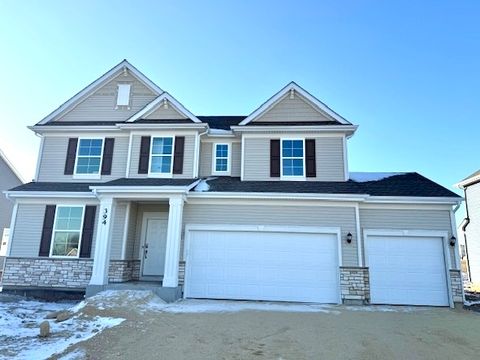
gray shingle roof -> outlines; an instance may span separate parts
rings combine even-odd
[[[237,177],[219,177],[208,180],[209,192],[219,192],[288,193],[348,194],[359,195],[413,197],[444,197],[461,198],[460,196],[438,184],[417,173],[405,173],[373,181],[358,182],[351,180],[344,182],[306,181],[242,181]],[[185,187],[193,184],[197,179],[160,179],[148,178],[142,179],[122,178],[103,183],[76,183],[54,182],[32,182],[15,187],[10,191],[46,191],[69,192],[89,192],[89,186],[174,186]]]
[[[358,182],[351,180],[344,182],[304,181],[240,181],[240,178],[222,177],[215,178],[208,181],[209,189],[210,192],[255,192],[260,193],[264,192],[281,193],[311,193],[334,194],[365,194],[375,196],[394,196],[417,197],[456,197],[461,198],[457,194],[430,180],[417,173],[406,173],[389,177],[374,181]]]

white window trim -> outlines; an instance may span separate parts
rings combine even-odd
[[[281,138],[280,141],[280,179],[282,180],[286,180],[297,181],[306,180],[306,169],[305,148],[305,138]],[[284,140],[298,141],[302,141],[303,145],[303,156],[302,154],[303,160],[303,174],[301,175],[289,175],[287,176],[283,175],[283,141],[286,141]],[[291,157],[287,157],[287,159],[292,159]]]
[[[231,144],[229,143],[213,143],[212,156],[212,175],[230,175],[231,171]],[[223,145],[227,146],[227,170],[225,171],[217,171],[216,168],[216,162],[217,158],[216,154],[217,146],[220,146],[218,145]],[[220,157],[220,159],[225,159],[224,157]]]
[[[148,168],[148,177],[157,178],[172,178],[173,176],[173,168],[175,152],[175,136],[171,135],[159,135],[157,136],[151,136],[150,143],[149,161]],[[162,156],[160,155],[154,155],[152,154],[153,148],[153,140],[156,138],[172,138],[172,152],[171,157],[172,159],[169,173],[161,173],[153,172],[151,171],[152,155],[155,156]]]
[[[72,205],[63,204],[61,205],[57,205],[55,209],[55,213],[50,245],[49,257],[53,258],[74,259],[78,259],[80,256],[81,244],[83,232],[83,228],[85,215],[85,205],[78,205],[80,204]],[[66,208],[64,207],[70,208],[68,207],[73,207],[82,208],[81,225],[80,223],[79,238],[78,249],[77,256],[66,256],[52,255],[54,240],[56,231],[57,231],[55,227],[56,225],[58,210],[60,208]],[[62,231],[68,231],[66,230],[59,230]]]
[[[103,163],[103,157],[105,141],[105,137],[79,137],[78,139],[76,151],[74,170],[73,178],[76,179],[100,179],[101,177],[101,171]],[[94,174],[78,174],[77,171],[77,165],[79,156],[79,152],[80,144],[81,140],[102,140],[101,152],[100,157],[100,161],[98,173]],[[80,156],[83,157],[87,157],[85,156]]]

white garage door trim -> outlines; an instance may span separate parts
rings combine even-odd
[[[452,309],[454,306],[451,287],[450,272],[451,267],[448,232],[444,231],[416,230],[403,230],[381,229],[363,229],[363,243],[365,258],[365,266],[368,266],[368,256],[366,246],[368,240],[368,236],[396,236],[400,237],[404,236],[419,237],[435,237],[442,238],[444,259],[448,293],[449,305]]]
[[[342,252],[341,229],[337,227],[321,227],[299,226],[256,225],[237,225],[215,224],[185,224],[185,244],[183,253],[183,257],[186,263],[184,285],[184,292],[183,297],[188,298],[188,289],[187,285],[189,280],[189,251],[191,239],[191,233],[195,231],[209,231],[236,232],[240,231],[245,232],[273,232],[296,233],[327,234],[331,234],[336,235],[337,241],[337,250],[338,254],[337,259],[337,284],[338,304],[341,304],[340,269],[342,265]]]

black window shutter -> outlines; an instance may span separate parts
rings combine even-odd
[[[270,140],[270,177],[280,177],[280,140],[277,139],[273,140],[274,139]]]
[[[84,220],[82,234],[80,253],[80,258],[91,258],[91,250],[93,237],[95,220],[96,210],[96,206],[86,206],[85,209]]]
[[[67,175],[72,175],[74,171],[75,162],[76,158],[76,154],[77,148],[78,138],[69,138],[65,165],[64,174]]]
[[[181,136],[183,137],[175,137],[174,159],[173,162],[173,174],[182,174],[183,172],[184,153],[184,149],[185,137]]]
[[[305,144],[306,150],[305,148],[306,164],[306,177],[316,177],[316,156],[315,143],[315,139],[307,139],[305,140]]]
[[[138,174],[147,174],[148,172],[149,161],[150,151],[150,147],[151,137],[149,136],[142,136],[141,139],[140,153],[139,160]]]
[[[41,257],[48,257],[50,253],[50,248],[54,223],[56,207],[55,205],[47,205],[45,211],[43,226],[40,244],[39,255]]]
[[[105,138],[104,144],[103,155],[102,164],[101,175],[111,175],[111,171],[113,155],[114,147],[114,138]]]

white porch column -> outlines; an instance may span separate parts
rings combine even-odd
[[[108,276],[110,253],[111,235],[111,231],[113,219],[113,208],[114,202],[113,198],[102,198],[99,207],[97,231],[96,236],[94,258],[92,274],[89,284],[91,288],[98,288],[102,287],[108,283]]]
[[[169,211],[167,233],[165,263],[163,283],[163,287],[178,287],[178,277],[180,248],[182,225],[184,197],[172,197],[169,201]]]

